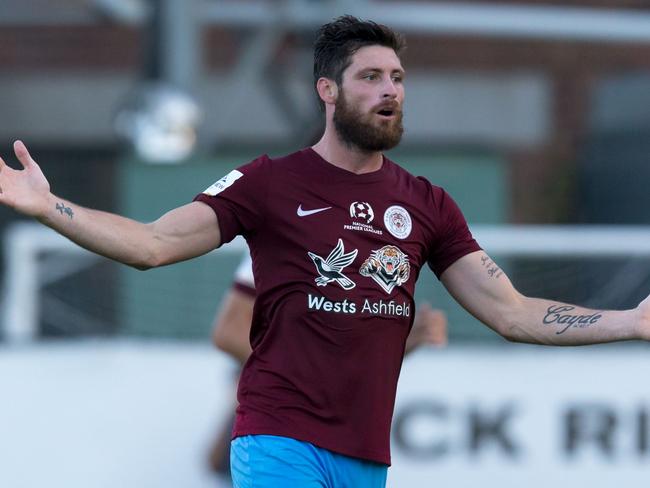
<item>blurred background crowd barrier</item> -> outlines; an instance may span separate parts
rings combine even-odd
[[[406,34],[409,46],[402,60],[407,71],[404,140],[389,156],[448,190],[462,208],[480,244],[497,260],[523,293],[601,308],[632,308],[650,292],[650,191],[650,5],[644,0],[476,0],[472,2],[337,0],[3,0],[0,4],[0,155],[14,165],[11,142],[24,139],[58,194],[78,203],[148,221],[192,198],[230,170],[264,153],[279,155],[314,143],[323,126],[313,90],[311,48],[316,27],[345,12],[387,24]],[[212,486],[202,451],[230,400],[230,362],[208,346],[212,317],[244,249],[242,241],[193,261],[142,273],[90,255],[38,225],[0,207],[2,299],[0,319],[0,486],[56,486]],[[547,486],[643,486],[650,469],[650,396],[645,385],[649,349],[641,343],[556,351],[507,344],[457,306],[427,270],[422,273],[416,296],[446,310],[450,321],[450,347],[444,351],[423,351],[404,365],[393,431],[395,464],[389,487],[440,486]]]

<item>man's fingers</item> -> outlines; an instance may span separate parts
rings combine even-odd
[[[441,326],[445,326],[447,321],[446,314],[439,310],[431,308],[426,310],[420,309],[417,317],[422,324],[430,327]]]
[[[444,327],[446,327],[447,323],[447,318],[445,313],[439,310],[432,310],[431,315],[431,320],[439,324]]]
[[[31,164],[35,164],[29,153],[26,147],[22,141],[16,140],[13,145],[16,156],[24,168],[28,168]]]
[[[436,310],[432,310],[427,313],[426,330],[426,336],[425,341],[433,345],[443,346],[447,344],[447,318],[443,311]]]

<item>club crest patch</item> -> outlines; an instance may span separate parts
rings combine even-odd
[[[410,266],[407,255],[395,246],[388,245],[377,250],[373,250],[369,258],[365,260],[360,269],[360,275],[371,278],[379,284],[384,291],[391,293],[395,286],[400,286],[408,280],[410,275]]]
[[[384,224],[389,232],[398,239],[404,239],[410,235],[412,228],[412,221],[410,215],[407,210],[400,206],[395,205],[388,208],[384,214]]]
[[[215,196],[224,190],[229,187],[237,180],[243,176],[243,173],[237,170],[233,170],[205,190],[203,193],[211,196]]]

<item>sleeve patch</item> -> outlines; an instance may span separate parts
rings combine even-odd
[[[229,187],[237,180],[243,176],[243,173],[237,170],[232,170],[232,171],[203,191],[203,193],[211,196],[215,196]]]

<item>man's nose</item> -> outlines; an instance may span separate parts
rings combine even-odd
[[[397,97],[398,91],[395,82],[390,78],[384,82],[384,86],[382,88],[382,98],[388,98],[393,99]]]

